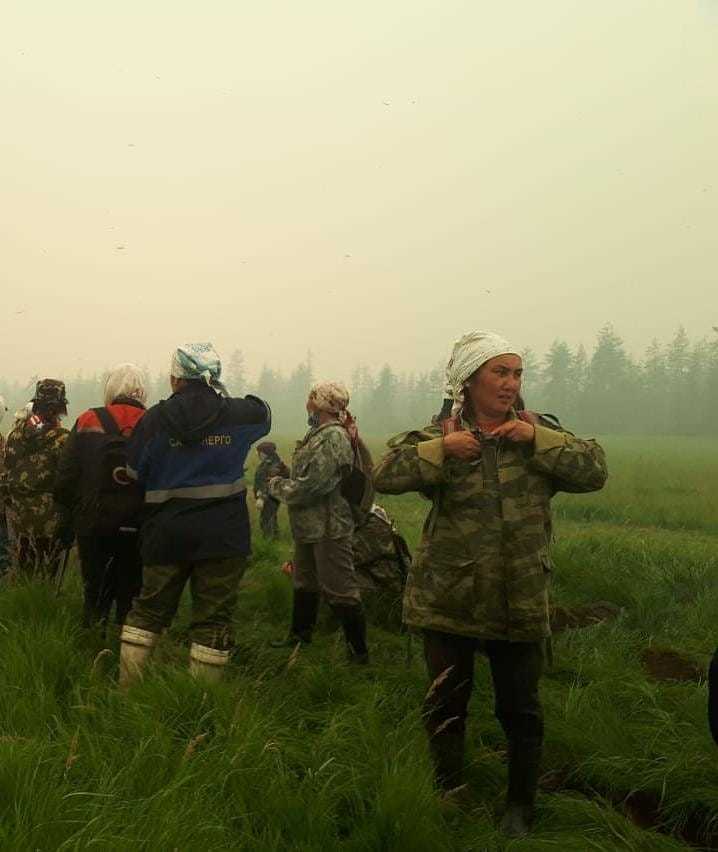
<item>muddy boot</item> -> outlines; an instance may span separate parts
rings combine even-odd
[[[292,623],[288,636],[282,639],[270,641],[270,648],[294,647],[298,643],[311,644],[312,633],[316,623],[319,605],[319,593],[303,589],[295,589],[293,595]]]
[[[216,683],[221,680],[226,666],[229,662],[230,650],[221,650],[192,642],[190,650],[189,669],[192,676],[207,683]]]
[[[464,734],[458,732],[443,731],[430,737],[429,743],[434,769],[436,784],[440,791],[445,794],[463,787],[464,741]]]
[[[509,741],[509,779],[506,808],[501,824],[501,831],[505,836],[513,838],[523,837],[530,832],[534,819],[534,808],[539,778],[542,744],[540,740],[525,738],[518,738],[513,742]]]
[[[358,604],[353,606],[343,605],[333,605],[332,610],[339,619],[342,626],[348,649],[348,659],[350,663],[364,665],[369,664],[369,654],[366,642],[366,622],[362,606]]]
[[[124,625],[121,633],[119,685],[121,689],[127,688],[132,682],[141,677],[142,671],[150,657],[159,638],[159,634],[129,625]]]

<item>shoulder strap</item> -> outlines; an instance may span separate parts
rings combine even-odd
[[[101,407],[91,409],[96,415],[105,432],[110,435],[121,435],[122,433],[116,421],[107,408]]]
[[[449,417],[440,421],[443,437],[458,431],[463,431],[460,419],[457,415],[456,417]]]

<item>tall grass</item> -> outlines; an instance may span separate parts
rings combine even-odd
[[[554,579],[556,598],[567,605],[608,598],[624,609],[618,621],[564,634],[554,639],[554,661],[543,682],[547,729],[544,784],[535,834],[525,841],[506,843],[495,830],[495,812],[506,788],[505,742],[493,715],[489,670],[480,658],[469,726],[468,777],[474,804],[464,811],[443,805],[435,795],[419,710],[426,684],[417,638],[411,663],[407,664],[407,637],[372,627],[372,665],[365,670],[348,666],[339,634],[324,620],[313,645],[298,652],[270,649],[268,640],[286,631],[292,590],[278,567],[291,551],[284,514],[279,543],[256,542],[254,561],[243,583],[236,621],[237,646],[226,681],[208,689],[187,675],[187,608],[163,640],[145,679],[123,695],[116,688],[118,640],[80,630],[80,581],[72,571],[60,597],[42,584],[5,584],[0,599],[0,849],[39,850],[422,850],[663,850],[685,848],[682,830],[718,819],[718,761],[705,724],[705,683],[652,683],[642,669],[640,654],[649,645],[672,646],[703,663],[716,640],[718,569],[711,531],[698,535],[640,518],[637,524],[563,520],[558,524]],[[642,827],[625,814],[620,801],[638,791],[658,802],[662,833]],[[417,497],[389,501],[408,537],[415,542],[427,505]],[[659,452],[647,464],[646,480],[662,481],[664,460]],[[631,453],[610,462],[616,479]],[[610,504],[620,511],[620,493]]]

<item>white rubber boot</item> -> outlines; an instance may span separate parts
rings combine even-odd
[[[190,651],[189,669],[192,676],[209,683],[218,683],[222,678],[224,669],[229,662],[230,650],[220,650],[196,643],[192,643]]]
[[[150,657],[159,638],[159,634],[129,625],[123,625],[121,634],[119,686],[124,689],[141,676],[143,668]]]

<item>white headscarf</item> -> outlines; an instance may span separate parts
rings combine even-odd
[[[145,406],[147,399],[144,373],[140,368],[131,363],[123,363],[112,369],[106,379],[104,391],[104,402],[107,407],[120,397],[132,398]]]
[[[222,369],[220,359],[212,344],[208,342],[181,344],[173,354],[170,374],[173,378],[192,380],[201,380],[220,394],[227,396],[227,391],[220,379]]]
[[[493,332],[485,331],[475,331],[463,335],[454,345],[451,356],[446,369],[446,396],[454,401],[452,412],[453,416],[460,411],[464,403],[464,387],[467,380],[473,373],[490,360],[504,354],[520,354],[508,341]]]

